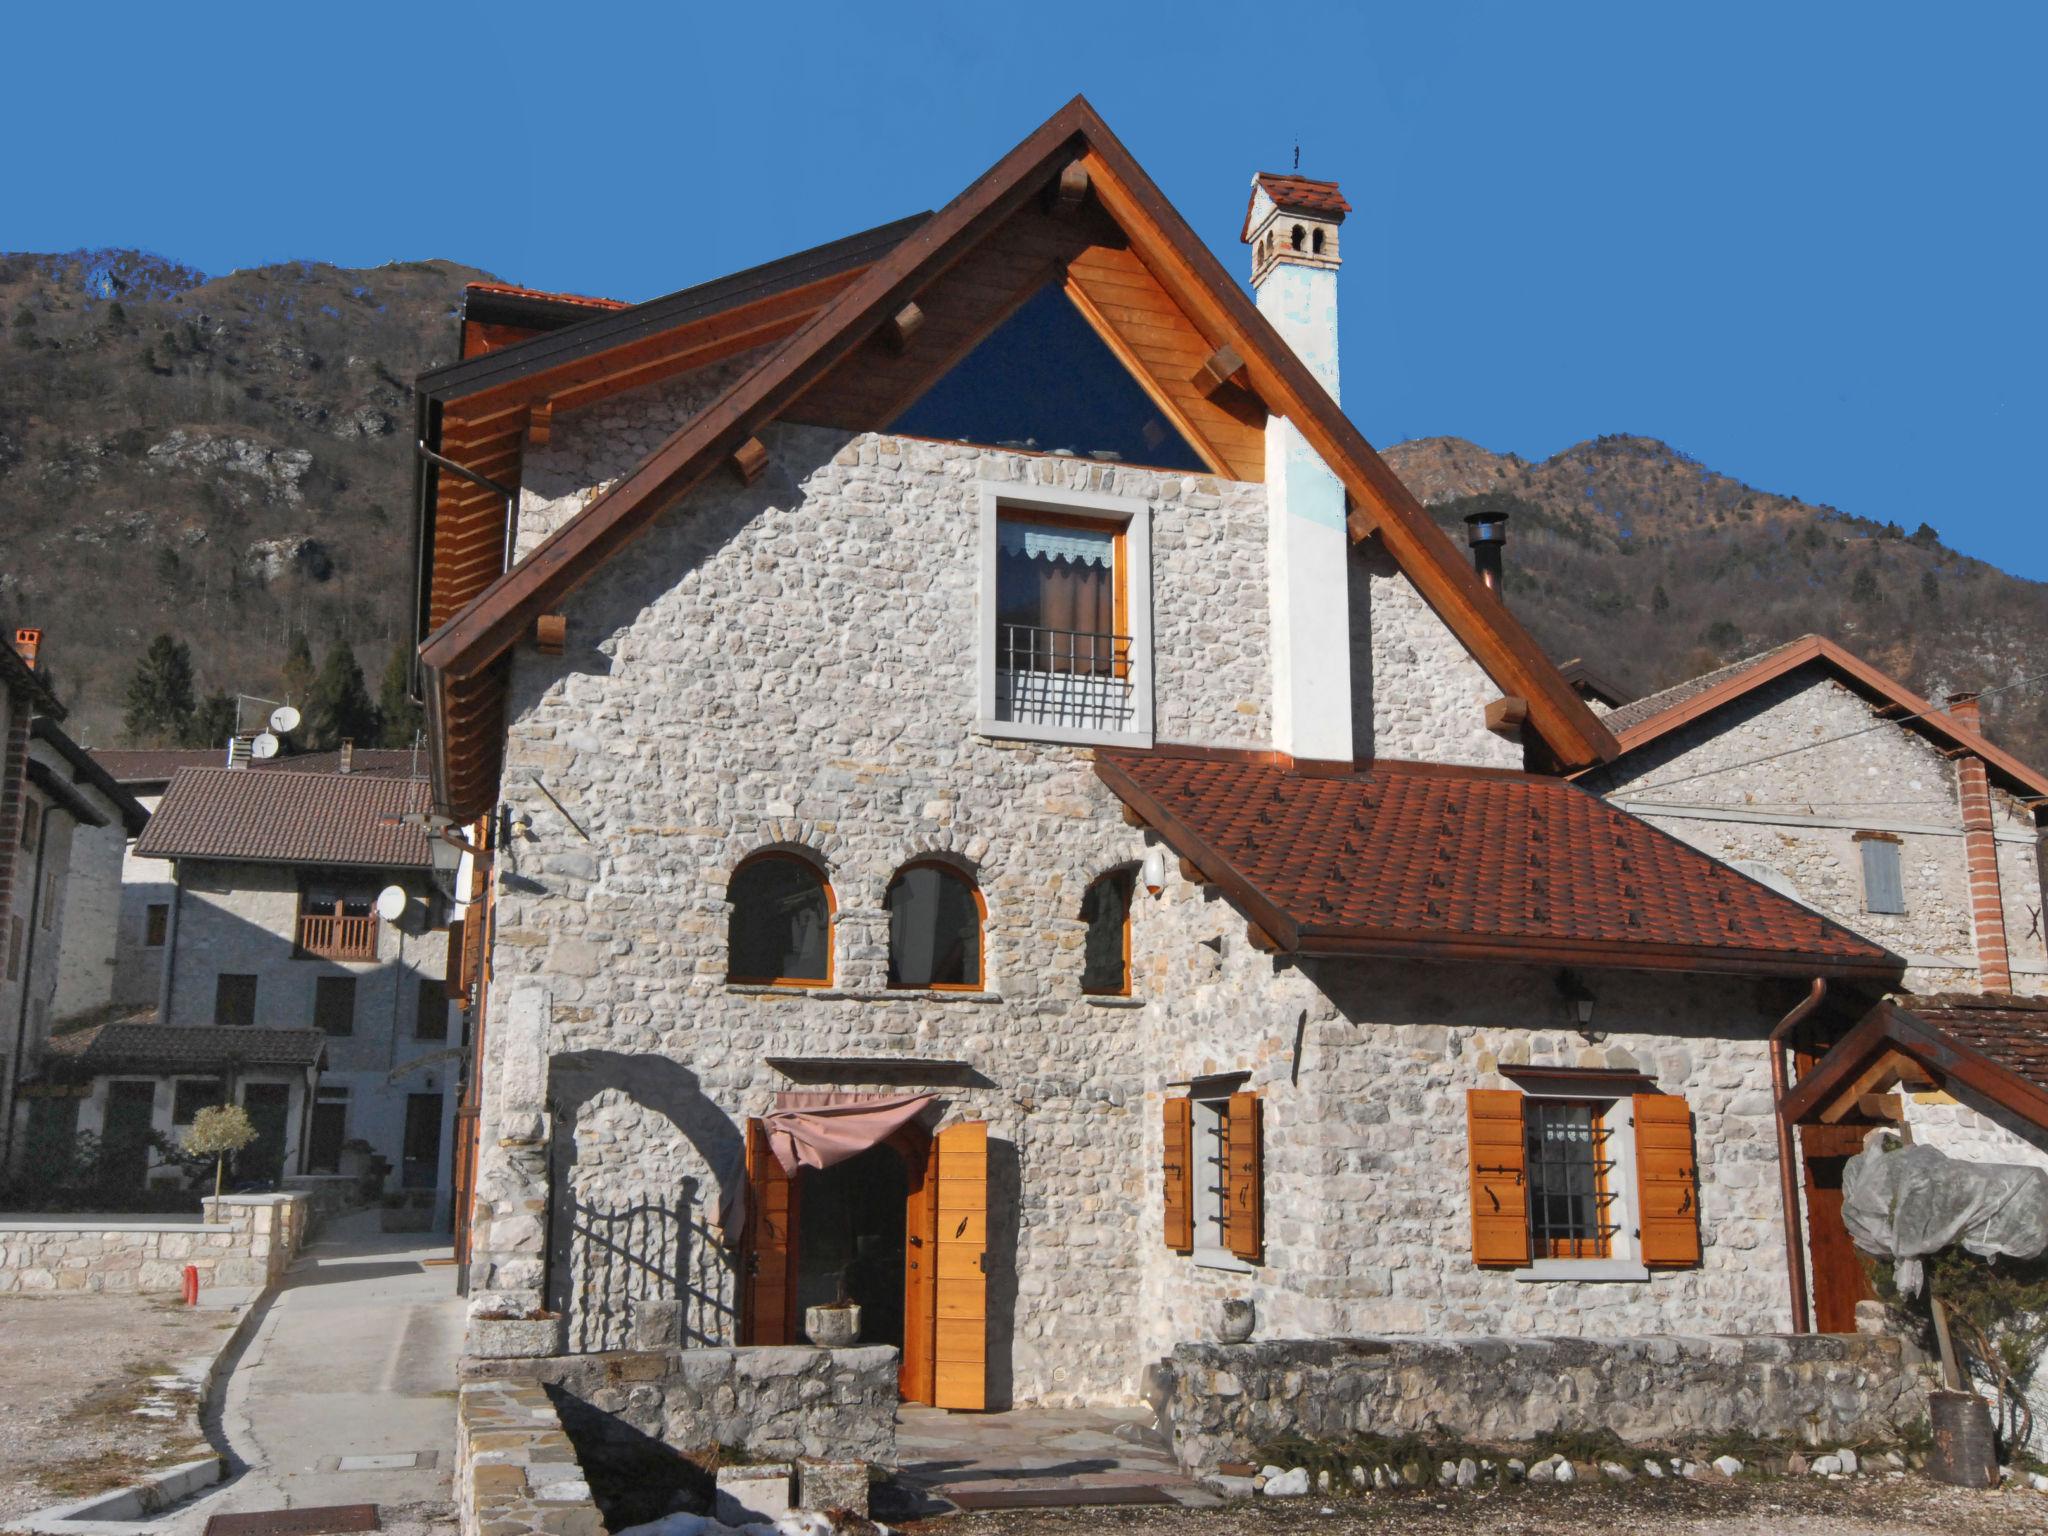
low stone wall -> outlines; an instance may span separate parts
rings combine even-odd
[[[1925,1366],[1908,1364],[1900,1340],[1865,1336],[1647,1337],[1643,1338],[1379,1338],[1180,1345],[1157,1373],[1155,1403],[1179,1461],[1190,1470],[1207,1471],[1288,1433],[1332,1443],[1357,1435],[1433,1434],[1504,1445],[1564,1432],[1605,1429],[1630,1442],[1656,1445],[1701,1442],[1730,1431],[1827,1447],[1895,1438],[1901,1427],[1924,1418],[1932,1376]]]
[[[0,1218],[0,1293],[68,1291],[139,1293],[180,1291],[186,1265],[198,1268],[202,1287],[261,1288],[280,1279],[300,1246],[305,1231],[306,1201],[300,1194],[227,1196],[202,1201],[203,1220],[175,1222],[105,1216]]]
[[[458,1403],[455,1488],[462,1536],[541,1536],[604,1536],[605,1526],[547,1391],[533,1380],[474,1382],[461,1387]]]
[[[681,1452],[735,1446],[759,1458],[792,1459],[803,1456],[894,1466],[899,1352],[889,1345],[834,1349],[801,1346],[716,1348],[611,1353],[514,1360],[464,1359],[461,1370],[464,1381],[533,1381],[554,1389],[593,1411],[594,1425],[574,1425],[580,1445],[609,1436],[628,1446],[649,1438]]]

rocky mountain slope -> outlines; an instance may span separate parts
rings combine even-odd
[[[153,635],[165,630],[190,643],[201,688],[276,695],[288,630],[305,627],[316,654],[347,638],[373,683],[407,630],[411,551],[411,378],[453,354],[460,288],[483,273],[438,260],[353,271],[302,262],[212,278],[152,257],[117,252],[0,256],[0,622],[38,624],[77,732],[94,745],[118,742],[125,682]],[[1508,600],[1554,657],[1580,656],[1613,682],[1645,692],[1812,629],[1831,635],[1929,693],[2012,682],[2048,662],[2048,589],[1944,548],[1933,528],[1900,529],[1741,484],[1651,439],[1605,436],[1534,463],[1450,437],[1395,444],[1386,457],[1462,541],[1461,514],[1486,504],[1511,511]],[[2048,764],[2048,690],[2031,686],[1987,698],[1990,729],[2024,755]]]
[[[1906,529],[1746,486],[1653,439],[1611,435],[1575,445],[1539,463],[1491,452],[1459,438],[1432,438],[1397,444],[1385,452],[1389,462],[1463,545],[1462,515],[1485,506],[1510,512],[1505,587],[1510,605],[1554,658],[1579,657],[1613,683],[1642,694],[1811,631],[1828,635],[1936,700],[1948,690],[1998,688],[2048,668],[2048,584],[2020,579],[1945,547],[1929,522]],[[2048,687],[2037,684],[1990,694],[1983,703],[1988,732],[2030,761],[2048,764]]]
[[[166,630],[191,644],[200,689],[275,695],[288,629],[303,626],[317,655],[341,637],[353,644],[372,686],[407,626],[411,584],[411,378],[454,352],[460,287],[481,273],[443,261],[409,262],[361,272],[299,262],[214,278],[135,252],[0,256],[0,620],[43,626],[47,659],[81,740],[117,744],[126,680],[154,634]]]

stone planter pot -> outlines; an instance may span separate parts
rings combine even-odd
[[[1254,1302],[1249,1299],[1225,1299],[1220,1303],[1217,1336],[1220,1342],[1228,1344],[1242,1343],[1250,1338],[1256,1326],[1256,1312]]]
[[[554,1314],[528,1318],[470,1318],[467,1327],[464,1352],[474,1357],[495,1359],[548,1357],[558,1353],[562,1319]]]
[[[862,1309],[856,1304],[809,1307],[805,1313],[805,1330],[812,1343],[821,1347],[842,1348],[854,1345],[859,1339]]]

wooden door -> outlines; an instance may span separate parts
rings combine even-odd
[[[938,1407],[978,1411],[986,1409],[987,1307],[986,1243],[987,1231],[987,1124],[969,1121],[940,1131],[934,1143],[936,1194],[933,1401]]]
[[[920,1134],[915,1145],[899,1145],[906,1168],[906,1224],[904,1338],[899,1377],[899,1395],[907,1401],[930,1404],[935,1400],[933,1347],[935,1326],[936,1274],[937,1190],[932,1143]]]
[[[746,1163],[748,1203],[742,1284],[742,1342],[758,1345],[787,1345],[797,1342],[795,1311],[795,1274],[796,1185],[771,1153],[763,1121],[747,1120]]]
[[[1867,1270],[1842,1221],[1842,1173],[1848,1157],[1858,1151],[1868,1126],[1801,1126],[1810,1269],[1814,1306],[1814,1327],[1820,1333],[1855,1333],[1855,1304],[1876,1298]]]
[[[110,1189],[124,1194],[140,1191],[145,1183],[149,1160],[156,1085],[153,1081],[113,1080],[109,1085],[100,1144],[100,1179]]]
[[[256,1139],[234,1158],[234,1173],[239,1182],[263,1185],[278,1185],[284,1176],[287,1154],[287,1133],[291,1088],[286,1083],[247,1083],[243,1089],[242,1104],[257,1133]]]

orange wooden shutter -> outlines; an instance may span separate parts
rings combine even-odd
[[[1473,1251],[1474,1262],[1481,1266],[1525,1267],[1530,1261],[1522,1094],[1513,1091],[1469,1090],[1467,1096]]]
[[[748,1192],[744,1285],[744,1341],[758,1346],[795,1344],[793,1264],[794,1256],[795,1188],[770,1150],[763,1121],[747,1120],[746,1165]]]
[[[978,1410],[986,1409],[987,1304],[986,1248],[987,1194],[987,1124],[971,1121],[946,1128],[935,1138],[937,1205],[933,1403],[940,1408]]]
[[[1643,1263],[1658,1266],[1691,1266],[1701,1262],[1696,1164],[1694,1156],[1692,1115],[1684,1098],[1675,1095],[1641,1094],[1633,1096],[1639,1227]]]
[[[1263,1260],[1262,1205],[1262,1131],[1259,1100],[1256,1094],[1240,1093],[1229,1097],[1225,1125],[1225,1244],[1232,1254],[1249,1262],[1258,1264]]]
[[[1190,1252],[1193,1247],[1193,1215],[1190,1174],[1193,1160],[1192,1101],[1184,1097],[1169,1097],[1164,1102],[1164,1232],[1167,1246],[1179,1252]]]

